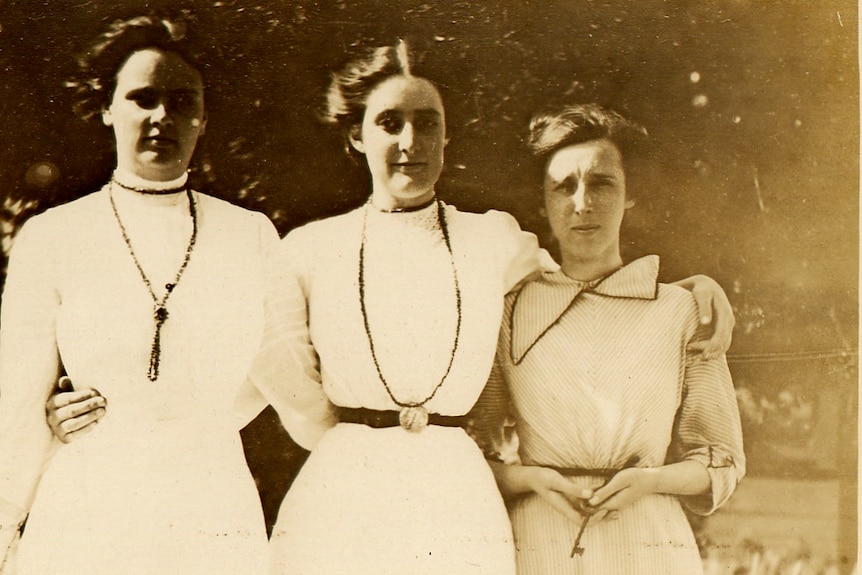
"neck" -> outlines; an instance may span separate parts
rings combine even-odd
[[[577,255],[563,254],[563,261],[561,267],[564,274],[570,278],[579,281],[591,281],[605,277],[622,267],[623,263],[619,251],[609,257],[601,258],[579,258]]]
[[[426,193],[416,197],[406,198],[395,197],[389,194],[381,194],[373,193],[369,201],[373,207],[380,211],[387,212],[404,212],[420,210],[430,205],[435,199],[435,193],[433,189]]]
[[[120,186],[126,189],[143,193],[150,193],[157,194],[179,192],[185,188],[188,178],[187,172],[183,172],[178,178],[164,181],[157,181],[146,179],[120,167],[114,170],[113,180]]]

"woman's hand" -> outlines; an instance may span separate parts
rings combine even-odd
[[[706,275],[696,275],[679,281],[674,284],[691,291],[696,301],[698,316],[702,325],[712,324],[713,330],[711,338],[703,341],[692,342],[688,345],[690,350],[700,352],[705,360],[717,358],[728,350],[731,344],[735,320],[733,309],[725,292],[716,281]]]
[[[700,495],[709,492],[711,485],[711,479],[705,465],[693,460],[687,460],[658,467],[637,467],[625,468],[618,472],[603,486],[594,490],[584,490],[580,495],[586,498],[590,508],[599,512],[604,511],[612,516],[620,510],[632,504],[643,496],[653,494],[664,494],[678,496]]]
[[[509,497],[534,492],[545,500],[557,511],[578,525],[582,523],[583,516],[592,512],[586,508],[586,504],[581,494],[583,489],[575,485],[556,470],[538,466],[526,466],[518,464],[506,464],[499,462],[489,461],[501,492],[505,497]]]
[[[48,424],[55,436],[64,443],[68,443],[91,431],[106,412],[106,399],[96,390],[91,388],[77,391],[73,389],[71,381],[68,377],[61,377],[58,383],[59,393],[51,396],[46,403],[46,415]]]
[[[579,526],[583,521],[584,514],[590,513],[585,508],[586,501],[582,496],[584,490],[575,485],[558,472],[552,469],[541,467],[531,467],[527,466],[522,468],[525,473],[525,480],[532,490],[553,507],[557,511]]]
[[[580,494],[587,499],[588,505],[598,513],[603,512],[615,512],[632,504],[640,498],[656,492],[658,483],[657,469],[652,468],[628,468],[620,471],[605,485],[595,490],[585,490]]]

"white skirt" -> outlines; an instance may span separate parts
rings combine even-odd
[[[105,419],[93,432],[58,450],[42,478],[20,545],[16,575],[115,575],[120,573],[139,575],[245,575],[264,574],[267,569],[267,545],[264,519],[255,485],[246,463],[237,432],[208,428],[196,421],[155,422],[147,426],[119,418]]]
[[[327,432],[309,458],[283,501],[270,544],[272,575],[326,575],[331,574],[376,575],[396,574],[433,575],[514,575],[514,551],[507,513],[490,469],[473,440],[462,429],[431,426],[415,434],[399,427],[375,429],[359,424],[342,423]]]

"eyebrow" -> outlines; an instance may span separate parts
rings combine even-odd
[[[420,109],[415,112],[416,115],[422,117],[428,117],[439,118],[443,116],[438,110],[431,108],[426,109]]]
[[[591,182],[605,183],[617,181],[617,177],[609,173],[603,173],[588,173],[586,179]],[[570,174],[561,180],[553,180],[553,189],[559,189],[568,186],[582,178],[579,178]]]
[[[438,119],[442,117],[441,113],[435,109],[431,108],[419,109],[414,112],[416,116],[424,118],[432,117]],[[403,114],[403,111],[396,108],[389,108],[378,113],[375,117],[376,119],[385,118],[391,116],[399,116]]]
[[[157,88],[150,86],[142,86],[142,87],[131,89],[126,93],[127,97],[150,92],[161,92]],[[179,88],[170,90],[169,91],[170,94],[192,95],[200,95],[204,91],[193,88]]]

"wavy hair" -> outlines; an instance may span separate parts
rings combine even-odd
[[[173,17],[157,15],[145,15],[112,22],[104,32],[98,36],[77,59],[79,73],[65,84],[75,91],[74,112],[83,119],[90,120],[98,116],[109,104],[116,87],[116,75],[129,56],[133,53],[146,48],[154,48],[177,54],[203,76],[205,68],[205,43],[192,36],[187,17]]]

